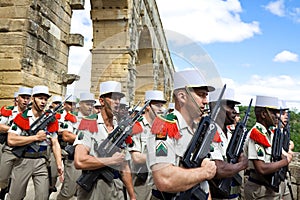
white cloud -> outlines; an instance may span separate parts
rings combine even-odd
[[[285,75],[277,76],[273,76],[264,77],[266,76],[252,75],[251,79],[242,84],[235,82],[231,79],[227,79],[231,86],[233,86],[235,90],[235,98],[239,101],[245,106],[249,104],[251,98],[253,98],[253,105],[255,105],[255,99],[256,95],[274,96],[287,101],[287,105],[291,108],[295,108],[300,112],[300,92],[299,88],[300,86],[299,78],[293,78],[289,76]]]
[[[256,34],[260,34],[259,22],[254,21],[247,23],[242,21],[239,14],[242,12],[241,3],[237,0],[230,0],[226,1],[218,0],[195,0],[177,1],[175,5],[173,0],[156,0],[164,28],[178,32],[203,43],[222,42],[238,42],[252,37]]]
[[[281,17],[285,16],[285,9],[284,0],[278,0],[276,1],[270,2],[269,4],[265,6],[265,9],[269,11],[273,14]]]
[[[289,51],[285,50],[281,52],[276,55],[273,60],[275,62],[286,62],[290,61],[294,62],[298,62],[298,55]]]

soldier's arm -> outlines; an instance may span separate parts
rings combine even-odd
[[[256,170],[259,174],[265,175],[273,173],[277,171],[281,168],[288,165],[291,160],[291,158],[284,157],[282,160],[275,162],[265,163],[264,161],[260,160],[253,160],[254,165]]]
[[[136,199],[134,191],[134,187],[133,186],[131,172],[127,161],[125,161],[124,163],[123,161],[121,173],[122,180],[130,197],[131,200],[135,200]]]
[[[146,163],[146,155],[141,153],[142,152],[132,151],[131,153],[131,157],[134,163],[137,164],[142,164]]]
[[[65,131],[62,131],[62,137],[63,141],[67,142],[72,143],[75,141],[76,137],[76,135],[71,132],[67,130],[63,130]]]
[[[208,159],[204,159],[200,168],[192,168],[188,169],[175,166],[171,164],[161,163],[156,164],[151,167],[154,182],[158,190],[165,192],[170,192],[174,193],[176,192],[185,191],[202,182],[211,179],[215,176],[216,170],[215,162]]]
[[[13,132],[8,132],[8,139],[7,139],[9,147],[10,146],[22,146],[35,142],[42,141],[46,140],[46,135],[45,131],[40,130],[36,135],[28,136],[22,136],[17,134]]]
[[[82,144],[79,144],[75,147],[74,164],[77,170],[78,169],[93,170],[101,168],[107,166],[115,165],[119,165],[123,162],[125,157],[124,153],[118,153],[120,152],[115,153],[112,157],[106,157],[100,158],[89,155],[89,153],[90,149],[86,146]]]
[[[62,175],[63,171],[62,164],[61,149],[57,138],[51,138],[52,148],[53,153],[56,161],[57,169],[59,176]]]
[[[0,124],[0,133],[7,133],[8,129],[9,131],[10,126],[4,124]]]
[[[215,177],[218,178],[227,178],[232,177],[236,174],[242,170],[246,169],[248,166],[248,160],[242,153],[241,155],[238,162],[234,164],[226,162],[227,161],[219,160],[215,160],[215,161],[217,168],[217,172]]]

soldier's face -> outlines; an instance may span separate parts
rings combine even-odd
[[[47,104],[48,98],[48,96],[46,95],[39,95],[34,97],[33,96],[32,102],[33,100],[33,106],[36,108],[34,109],[40,110],[44,110]]]
[[[18,98],[17,103],[21,110],[24,110],[26,108],[30,101],[30,96],[28,95],[19,95]]]
[[[80,112],[85,116],[87,116],[91,115],[93,111],[94,101],[81,101],[79,104],[80,107],[79,108]]]
[[[65,102],[64,105],[64,109],[68,112],[74,111],[76,108],[76,103],[69,102]]]
[[[199,106],[202,112],[204,110],[206,105],[208,104],[208,100],[207,95],[208,97],[208,91],[204,89],[198,88],[194,88],[191,92],[192,95],[195,100],[195,101],[198,105],[196,106]]]
[[[151,119],[153,119],[158,115],[163,114],[164,110],[163,106],[164,106],[165,103],[158,101],[151,101],[151,103],[148,107],[147,110],[149,114]]]

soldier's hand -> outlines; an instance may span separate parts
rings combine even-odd
[[[202,162],[201,167],[203,167],[206,172],[207,176],[206,179],[209,180],[213,178],[215,176],[217,167],[216,166],[215,162],[210,160],[211,159],[205,158]]]
[[[293,157],[293,153],[290,149],[289,152],[287,152],[283,150],[282,151],[282,155],[283,159],[286,158],[288,163],[290,163],[292,160]]]
[[[122,152],[117,152],[113,154],[112,157],[113,161],[113,165],[118,165],[124,162],[125,158],[125,154]]]
[[[61,166],[57,166],[58,176],[62,176],[63,174],[63,167]]]
[[[239,158],[238,161],[238,163],[240,163],[241,170],[243,170],[247,168],[248,166],[248,158],[242,153]]]
[[[45,131],[41,130],[37,132],[39,133],[36,134],[36,140],[39,141],[43,141],[47,139],[47,135]]]

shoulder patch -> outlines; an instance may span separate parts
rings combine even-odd
[[[259,157],[263,157],[264,156],[264,152],[260,146],[257,150],[257,156]]]
[[[166,157],[168,154],[168,149],[166,145],[165,146],[164,142],[160,142],[156,147],[156,156],[159,157]]]
[[[271,145],[268,140],[265,134],[263,133],[262,132],[258,127],[254,127],[251,131],[250,134],[250,138],[259,144],[263,145],[265,147],[271,147]]]
[[[167,135],[171,138],[175,138],[177,140],[182,137],[178,129],[176,122],[177,117],[172,113],[165,116],[160,115],[156,117],[152,125],[151,131],[153,135],[154,134],[159,135],[159,137],[166,137]]]

